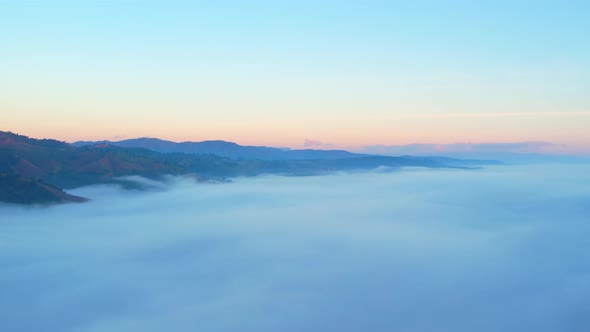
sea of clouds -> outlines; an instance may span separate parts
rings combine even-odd
[[[0,331],[169,332],[267,331],[278,332],[322,331],[452,332],[590,331],[590,168],[586,165],[496,166],[478,170],[435,170],[421,169],[308,177],[262,177],[237,179],[232,184],[204,184],[181,178],[170,178],[165,184],[135,178],[152,188],[148,191],[123,190],[116,186],[84,187],[71,192],[94,199],[91,203],[29,208],[0,206]]]

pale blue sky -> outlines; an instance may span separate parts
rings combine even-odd
[[[155,136],[177,140],[227,139],[243,143],[297,146],[306,138],[329,142],[341,147],[378,144],[435,143],[540,140],[568,144],[582,150],[590,147],[590,1],[131,1],[0,1],[0,73],[1,128],[35,136],[50,136],[68,140],[144,136]]]

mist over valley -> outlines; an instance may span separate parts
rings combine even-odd
[[[590,327],[586,309],[590,304],[590,254],[584,249],[590,230],[590,173],[587,165],[545,166],[499,166],[476,170],[406,168],[392,172],[343,173],[309,177],[260,176],[235,178],[234,183],[218,184],[198,183],[186,177],[169,177],[163,182],[134,177],[127,180],[140,182],[151,190],[126,190],[115,184],[81,187],[70,193],[91,198],[91,202],[44,207],[0,206],[0,322],[5,331],[308,331],[587,331]]]

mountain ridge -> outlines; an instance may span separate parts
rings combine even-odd
[[[189,141],[179,142],[168,141],[157,138],[146,137],[115,141],[79,141],[71,143],[72,146],[79,147],[101,143],[105,143],[123,147],[135,147],[144,148],[163,153],[170,153],[174,152],[196,154],[213,154],[232,159],[250,159],[273,160],[302,160],[325,159],[339,159],[365,157],[371,155],[365,154],[360,154],[342,150],[289,149],[261,146],[253,146],[241,145],[233,142],[222,140],[208,140],[196,142]]]
[[[471,168],[487,161],[473,161],[444,158],[435,158],[404,156],[398,157],[367,155],[358,155],[352,158],[334,158],[334,155],[317,155],[325,159],[274,160],[264,159],[233,159],[213,154],[218,152],[200,154],[177,152],[164,153],[140,147],[127,147],[112,145],[105,141],[76,147],[61,141],[46,139],[36,139],[8,132],[0,132],[0,174],[18,177],[0,186],[0,197],[10,197],[19,192],[26,192],[26,187],[31,190],[30,200],[22,199],[26,204],[47,201],[40,198],[32,188],[48,190],[45,184],[50,185],[59,191],[49,190],[54,196],[53,201],[60,202],[71,201],[61,196],[62,188],[68,189],[88,185],[107,183],[125,184],[123,178],[127,176],[141,176],[155,179],[168,175],[190,175],[204,181],[225,181],[230,178],[268,174],[292,176],[303,176],[327,174],[340,171],[358,171],[374,169],[383,166],[389,169],[411,166],[416,167],[443,168]],[[223,142],[225,146],[240,146],[234,143]],[[273,153],[277,148],[269,148]]]

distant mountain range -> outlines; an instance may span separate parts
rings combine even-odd
[[[232,159],[249,159],[272,160],[305,160],[328,159],[339,159],[363,157],[370,156],[366,154],[358,154],[342,150],[315,150],[311,149],[295,150],[261,146],[244,146],[231,142],[219,140],[213,140],[198,142],[182,142],[180,143],[153,138],[138,138],[118,141],[80,141],[72,143],[72,145],[78,147],[99,144],[107,144],[129,148],[143,148],[162,153],[212,154]]]
[[[175,142],[163,140],[156,138],[138,138],[118,141],[80,141],[70,144],[76,147],[80,147],[104,144],[128,148],[142,148],[162,153],[209,154],[236,160],[252,160],[279,161],[322,160],[337,160],[359,158],[369,158],[373,161],[377,157],[389,158],[393,156],[355,153],[343,150],[320,150],[308,149],[294,150],[282,148],[259,146],[245,146],[230,142],[219,140],[213,140],[197,142]],[[397,158],[427,163],[435,161],[441,165],[452,166],[473,166],[499,164],[496,160],[461,159],[446,157],[415,157],[405,155]]]
[[[239,176],[253,176],[261,174],[275,174],[296,176],[325,174],[337,171],[371,170],[381,166],[392,168],[408,166],[439,168],[463,168],[500,163],[495,161],[465,160],[449,158],[404,156],[400,157],[375,156],[350,153],[346,151],[300,150],[284,150],[266,147],[250,147],[228,142],[218,141],[176,143],[155,139],[140,139],[117,142],[79,142],[72,144],[50,139],[35,139],[9,132],[0,132],[0,201],[26,204],[37,203],[83,201],[85,199],[67,195],[62,189],[102,183],[117,183],[128,185],[123,177],[137,175],[149,178],[156,178],[166,175],[190,175],[200,180],[220,181]]]

